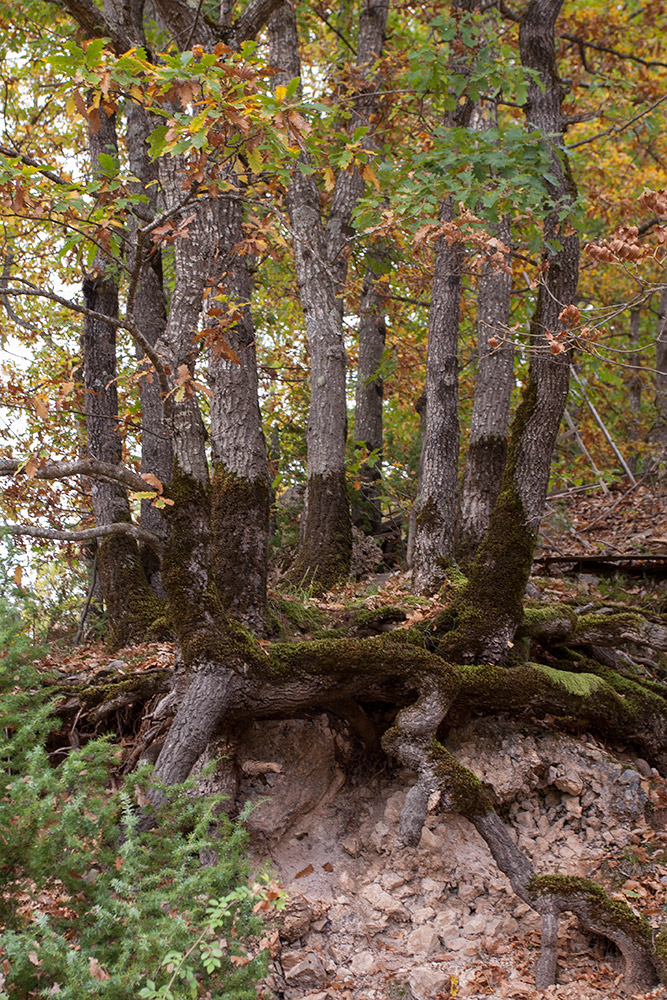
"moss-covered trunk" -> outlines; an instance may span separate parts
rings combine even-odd
[[[575,205],[576,189],[563,148],[562,87],[555,68],[554,27],[561,4],[553,0],[533,0],[521,20],[520,48],[523,65],[535,72],[529,90],[526,112],[529,126],[541,130],[549,147],[553,180],[548,180],[544,231],[543,276],[529,332],[530,367],[528,380],[511,430],[509,451],[503,486],[491,518],[491,525],[471,570],[468,586],[462,594],[456,640],[452,642],[452,654],[464,661],[501,662],[511,650],[513,638],[522,616],[523,597],[546,498],[552,453],[567,400],[569,377],[569,351],[562,338],[556,339],[564,325],[562,312],[574,302],[578,282],[579,240],[566,214]]]
[[[323,474],[314,474],[309,477],[298,555],[289,575],[293,585],[305,587],[313,586],[320,593],[347,577],[349,572],[351,551],[351,520],[344,469]]]

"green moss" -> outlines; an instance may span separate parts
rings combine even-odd
[[[362,608],[355,611],[353,615],[352,622],[353,626],[358,629],[362,628],[371,630],[380,628],[388,624],[401,622],[405,620],[407,616],[406,610],[398,606],[386,606],[377,608]]]
[[[545,876],[535,876],[529,881],[528,890],[535,899],[540,895],[549,895],[557,897],[565,902],[581,899],[591,908],[593,916],[637,938],[646,946],[651,948],[652,930],[647,920],[634,912],[626,902],[613,899],[609,896],[602,886],[592,880],[575,876],[549,875]]]
[[[556,669],[543,664],[531,663],[533,669],[543,673],[554,682],[563,686],[568,692],[576,697],[587,698],[603,687],[604,683],[598,675],[587,673],[580,673]]]
[[[324,475],[311,475],[308,480],[306,509],[304,513],[305,523],[297,558],[288,576],[291,583],[298,587],[311,586],[314,593],[323,593],[334,585],[347,579],[349,574],[352,546],[352,529],[344,469]]]
[[[219,463],[215,465],[211,485],[211,559],[218,597],[230,613],[257,631],[265,630],[267,557],[270,502],[270,487],[266,476],[246,479],[224,469]]]
[[[270,599],[269,606],[272,613],[276,615],[280,625],[280,630],[283,630],[285,622],[302,632],[311,632],[322,628],[326,621],[326,616],[320,609],[313,605],[305,604],[302,601],[278,594]]]
[[[483,815],[494,810],[481,782],[474,773],[464,766],[444,747],[434,739],[427,756],[442,789],[450,799],[452,807],[460,814],[468,818]]]

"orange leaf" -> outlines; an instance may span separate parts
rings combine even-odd
[[[156,489],[159,495],[163,492],[163,485],[161,481],[152,473],[141,473],[141,478]]]

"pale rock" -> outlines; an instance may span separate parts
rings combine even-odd
[[[350,962],[350,970],[355,975],[370,975],[379,970],[380,965],[376,956],[370,951],[367,950],[356,953]]]
[[[506,936],[510,937],[517,934],[519,931],[519,923],[515,918],[508,914],[502,922],[501,933]]]
[[[434,895],[439,897],[443,894],[445,887],[445,883],[434,879],[430,877],[422,878],[421,885],[422,890],[425,894]]]
[[[466,950],[471,944],[469,939],[461,936],[455,938],[451,938],[443,943],[448,951],[471,953]],[[476,945],[474,945],[472,954],[477,950]]]
[[[321,991],[316,993],[310,993],[304,996],[301,1000],[328,1000],[328,993],[325,991]]]
[[[447,989],[449,989],[450,981],[450,975],[442,970],[426,966],[418,966],[412,969],[409,979],[409,985],[416,1000],[434,1000]]]
[[[292,986],[306,987],[311,986],[320,987],[326,985],[327,977],[326,971],[320,958],[314,953],[308,953],[305,957],[290,968],[285,970],[285,979]]]
[[[350,835],[341,841],[341,846],[348,855],[355,858],[360,854],[362,844],[358,836]]]
[[[414,925],[419,926],[428,923],[435,915],[435,911],[432,906],[418,904],[410,907],[411,919]]]
[[[384,821],[390,825],[397,825],[400,819],[400,815],[405,801],[406,793],[402,791],[398,791],[390,795],[386,802],[384,814]]]
[[[399,921],[409,921],[409,913],[403,904],[394,898],[376,884],[371,884],[363,889],[362,893],[371,906],[385,914],[390,918]]]
[[[438,914],[434,919],[432,925],[442,940],[445,941],[450,937],[459,936],[459,920],[457,916],[450,911],[445,911]]]
[[[470,936],[476,936],[487,930],[486,929],[487,923],[487,916],[483,913],[475,913],[464,922],[463,931]]]
[[[407,944],[408,953],[415,955],[422,954],[428,957],[436,952],[440,951],[440,940],[438,935],[432,927],[428,926],[419,926],[408,935]]]
[[[442,842],[440,837],[426,826],[424,826],[422,830],[419,846],[421,848],[428,851],[438,851],[442,846]]]
[[[356,880],[348,870],[342,870],[338,879],[341,889],[345,892],[354,894],[358,892],[358,885]]]
[[[568,794],[563,796],[562,802],[567,810],[570,818],[580,818],[582,814],[582,807],[579,799],[576,794]]]
[[[388,827],[386,823],[379,821],[375,826],[370,837],[371,846],[379,853],[384,853],[391,844],[395,833]]]
[[[581,776],[575,771],[570,770],[562,774],[557,776],[553,782],[558,789],[567,795],[575,796],[579,796],[583,789],[583,782]]]
[[[460,900],[471,901],[481,894],[478,887],[470,883],[461,883],[458,888],[458,897]]]
[[[394,871],[388,871],[382,875],[381,880],[383,888],[390,892],[405,884],[405,878]]]

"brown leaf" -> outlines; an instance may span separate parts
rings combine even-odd
[[[100,966],[96,958],[89,956],[89,971],[91,976],[98,981],[103,981],[110,978],[110,974]]]
[[[41,962],[36,952],[31,950],[28,954],[28,958],[31,963],[32,964],[37,967],[41,967]]]
[[[34,479],[39,466],[39,461],[37,456],[31,456],[26,463],[23,468],[24,472],[29,479]]]
[[[161,481],[152,473],[141,473],[141,478],[156,489],[159,495],[163,492],[163,485]]]
[[[306,876],[310,874],[314,871],[312,864],[309,864],[308,866],[300,871],[295,875],[295,880]]]

